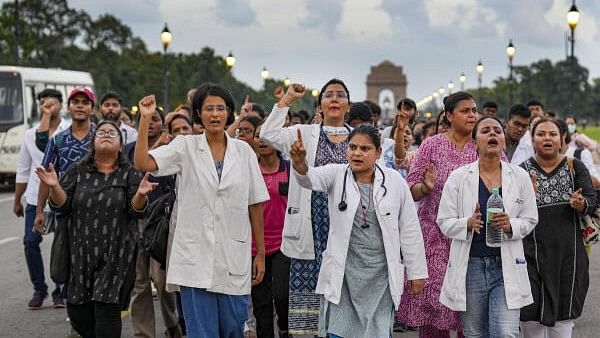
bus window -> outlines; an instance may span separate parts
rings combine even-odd
[[[13,125],[23,123],[22,83],[20,73],[12,72],[0,72],[0,126]]]

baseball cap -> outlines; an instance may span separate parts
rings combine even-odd
[[[83,94],[93,103],[91,104],[95,104],[95,96],[91,89],[87,87],[75,87],[70,93],[68,97],[68,101],[70,101],[75,95],[79,94]]]

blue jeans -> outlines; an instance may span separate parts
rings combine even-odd
[[[44,265],[40,248],[40,244],[43,239],[41,235],[33,232],[33,225],[36,213],[36,206],[34,205],[27,204],[25,211],[25,225],[23,241],[25,257],[28,270],[35,292],[45,295],[47,294],[48,287],[45,282],[44,269]],[[52,294],[54,296],[60,296],[60,289],[58,284]]]
[[[187,333],[187,337],[192,338],[210,337],[231,338],[244,338],[244,324],[248,318],[248,295],[237,296],[208,292],[204,289],[185,287],[180,287],[181,298]]]
[[[468,265],[466,280],[466,312],[461,312],[460,316],[465,337],[519,337],[519,331],[520,309],[508,309],[506,299],[502,271],[501,257],[470,257]]]

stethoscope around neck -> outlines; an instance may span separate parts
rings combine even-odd
[[[346,211],[347,209],[346,196],[346,188],[348,169],[350,169],[350,165],[349,164],[346,168],[344,173],[343,188],[340,202],[338,203],[338,207],[339,211]],[[382,181],[380,186],[384,189],[383,196],[386,196],[387,192],[387,188],[385,186],[385,175],[382,169],[375,163],[376,170],[380,171],[382,175]]]

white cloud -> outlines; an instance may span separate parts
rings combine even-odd
[[[373,1],[353,0],[346,0],[344,4],[341,21],[338,26],[338,30],[343,34],[348,36],[353,39],[361,41],[368,40],[372,40],[380,38],[390,38],[392,35],[392,21],[389,14],[382,8],[382,0]]]
[[[476,0],[425,0],[425,5],[428,18],[431,26],[440,28],[455,27],[464,32],[469,32],[476,29],[482,25],[491,25],[494,29],[497,36],[504,36],[507,27],[505,23],[500,22],[494,10],[476,2]]]

